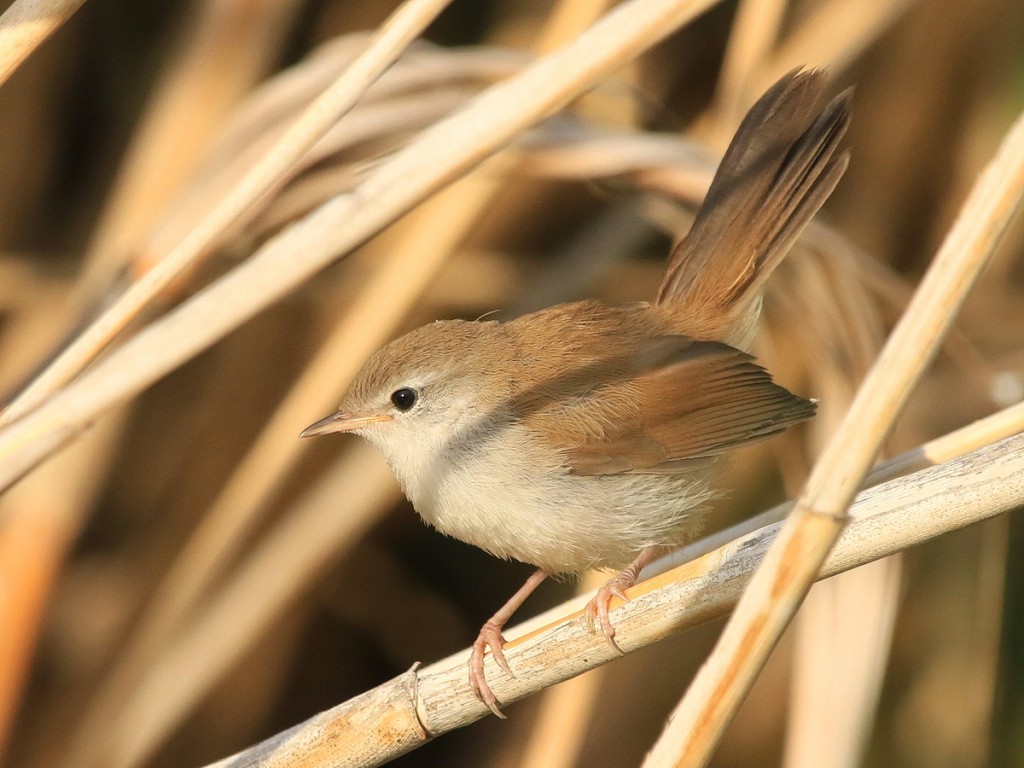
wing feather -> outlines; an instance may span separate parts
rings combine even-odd
[[[723,452],[773,435],[814,415],[815,405],[772,382],[771,376],[745,353],[721,343],[692,341],[678,336],[678,351],[668,363],[640,373],[627,383],[593,387],[589,396],[576,400],[573,409],[601,411],[604,401],[620,402],[625,389],[632,407],[614,410],[615,418],[604,418],[605,428],[598,433],[579,434],[565,453],[566,465],[576,475],[596,475],[635,472],[667,473],[693,471]]]

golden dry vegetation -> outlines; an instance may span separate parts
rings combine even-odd
[[[820,399],[819,415],[809,427],[733,457],[722,470],[712,529],[724,529],[798,495],[986,165],[1002,150],[1000,169],[1024,167],[1020,142],[1001,145],[1024,106],[1024,8],[1018,0],[842,0],[455,2],[413,1],[375,38],[395,3],[198,0],[190,2],[15,2],[0,22],[0,238],[0,489],[0,763],[21,768],[122,768],[207,765],[404,674],[416,662],[429,663],[416,702],[449,732],[422,746],[396,707],[390,732],[411,739],[395,766],[639,766],[722,630],[734,583],[683,620],[638,603],[624,616],[629,654],[555,687],[540,689],[581,670],[565,658],[590,647],[584,630],[548,646],[518,645],[524,663],[505,722],[481,717],[459,667],[479,626],[530,572],[429,531],[411,511],[379,456],[355,439],[297,440],[301,429],[331,410],[367,355],[399,332],[439,317],[508,316],[586,295],[622,302],[653,296],[665,255],[686,226],[743,111],[779,75],[799,65],[828,66],[838,89],[856,86],[849,173],[771,284],[756,352],[791,390]],[[936,470],[917,492],[953,512],[933,528],[905,519],[835,568],[917,545],[815,587],[715,749],[710,766],[1008,766],[1024,764],[1024,574],[1021,525],[1013,471],[980,487]],[[937,356],[909,397],[883,452],[893,457],[996,413],[988,431],[938,442],[912,468],[951,458],[1024,429],[1024,226],[1010,216],[1024,176],[1006,181],[1008,205],[971,208],[959,221],[989,234],[1011,221],[999,248],[977,246],[973,264],[989,260]],[[522,619],[595,587],[590,576],[581,584],[547,583],[523,609]],[[649,605],[676,606],[699,568],[690,568]],[[1004,452],[980,455],[967,476],[1018,460]],[[266,765],[321,765],[297,750]],[[73,13],[51,36],[32,29]],[[363,745],[386,742],[384,730],[364,730]],[[953,302],[929,309],[951,320]]]

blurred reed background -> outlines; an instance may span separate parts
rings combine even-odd
[[[410,668],[460,650],[530,571],[429,531],[413,513],[379,458],[356,439],[297,440],[299,430],[329,410],[368,353],[402,331],[436,318],[514,314],[586,295],[622,302],[652,297],[669,247],[684,229],[744,109],[779,75],[798,64],[830,66],[838,88],[856,84],[851,168],[825,211],[772,282],[757,352],[785,385],[822,403],[810,428],[736,456],[723,467],[717,529],[795,493],[985,161],[1024,102],[1024,8],[1018,0],[754,0],[720,3],[458,182],[119,408],[0,499],[0,761],[24,767],[196,766],[243,748]],[[281,0],[95,1],[87,3],[0,88],[0,383],[9,400],[74,332],[177,245],[362,48],[396,3]],[[1024,573],[1022,520],[1010,515],[949,535],[817,587],[714,757],[714,766],[975,766],[1024,764]],[[584,29],[611,4],[592,0],[461,0],[451,6],[327,136],[147,308],[133,329],[189,299],[332,195],[351,189],[421,130]],[[625,766],[638,764],[720,630],[718,622],[637,653],[508,709],[509,722],[488,718],[395,761],[402,766]],[[967,305],[954,336],[913,400],[889,446],[897,453],[1021,399],[1024,389],[1024,227],[1018,223]],[[569,596],[577,585],[553,582],[526,605],[522,618]]]

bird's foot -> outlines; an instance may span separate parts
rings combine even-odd
[[[592,630],[596,631],[598,622],[608,644],[619,653],[624,653],[615,641],[615,629],[609,617],[609,607],[612,596],[617,597],[626,602],[630,601],[625,591],[636,584],[636,575],[631,569],[627,569],[605,583],[587,605],[585,611]]]
[[[502,649],[505,644],[505,640],[501,632],[501,627],[493,621],[488,621],[482,627],[472,647],[472,651],[469,663],[469,680],[473,691],[477,698],[489,708],[493,714],[502,719],[507,718],[499,709],[496,698],[487,682],[484,670],[484,657],[488,646],[496,663],[513,678],[515,677],[508,664]]]

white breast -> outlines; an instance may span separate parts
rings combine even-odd
[[[418,438],[416,448],[389,445],[384,451],[412,504],[425,521],[442,532],[499,556],[530,563],[553,573],[579,572],[589,568],[623,568],[648,544],[680,545],[692,539],[699,529],[705,502],[711,497],[705,472],[680,475],[619,475],[579,477],[568,474],[553,451],[545,451],[537,437],[516,424],[454,450]]]

